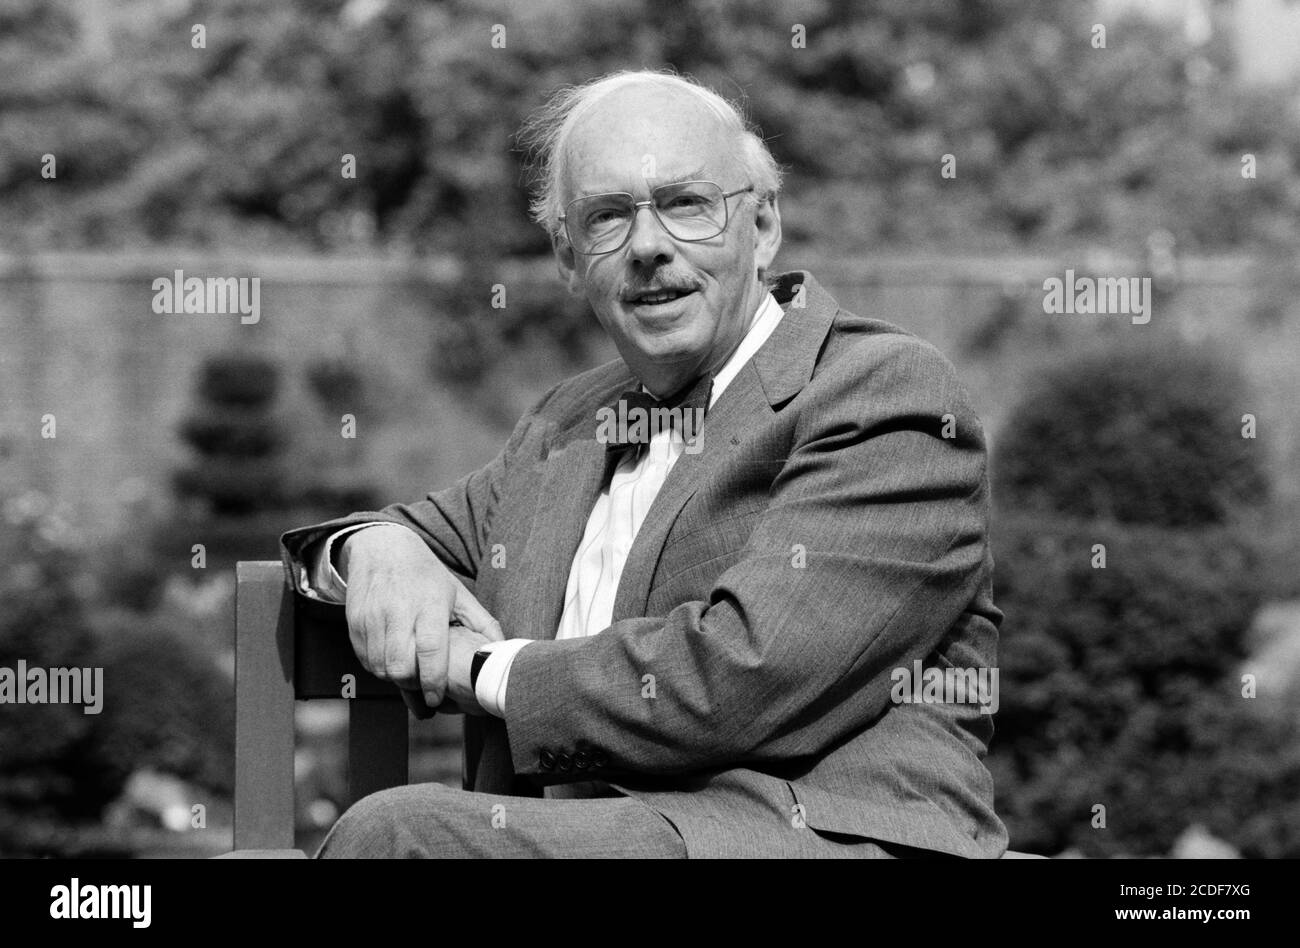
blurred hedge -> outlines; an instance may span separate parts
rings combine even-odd
[[[1257,507],[1267,499],[1266,462],[1258,441],[1242,437],[1242,416],[1253,406],[1240,372],[1211,353],[1166,339],[1142,344],[1111,344],[1051,368],[1030,384],[1002,438],[995,456],[999,497],[1005,506],[1165,526],[1194,526],[1225,523],[1239,507]]]
[[[1243,694],[1236,668],[1246,656],[1245,633],[1264,595],[1251,539],[1234,530],[1184,530],[1003,514],[994,531],[996,601],[1006,615],[1000,642],[1001,704],[991,762],[998,794],[997,804],[1017,848],[1054,853],[1072,845],[1091,855],[1166,853],[1180,831],[1196,821],[1253,855],[1300,855],[1300,733],[1290,721],[1271,719]],[[1106,806],[1107,829],[1091,828],[1092,805]],[[1105,545],[1106,568],[1093,568],[1093,544]]]
[[[1240,417],[1250,395],[1239,373],[1210,354],[1177,345],[1127,347],[1117,340],[1111,347],[1045,371],[1010,419],[993,463],[998,512],[994,522],[995,599],[1006,615],[1000,638],[1001,703],[990,761],[1002,813],[1016,847],[1053,854],[1071,846],[1091,855],[1166,854],[1182,829],[1199,822],[1249,855],[1300,855],[1300,727],[1279,709],[1244,697],[1239,673],[1252,617],[1269,594],[1256,515],[1246,515],[1266,498],[1267,484],[1255,442],[1241,437]],[[1105,806],[1106,828],[1091,825],[1096,804]]]
[[[38,841],[43,854],[59,855],[48,846],[79,846],[76,828],[95,824],[105,806],[119,795],[130,773],[146,767],[181,776],[208,798],[229,794],[233,778],[233,717],[230,680],[215,661],[223,641],[198,643],[173,625],[183,617],[146,614],[114,606],[91,574],[88,552],[66,518],[42,496],[32,493],[0,498],[3,527],[0,536],[0,594],[6,605],[0,616],[0,664],[13,669],[21,659],[30,668],[103,668],[102,711],[87,715],[79,704],[0,704],[0,855],[23,855]]]
[[[180,426],[181,437],[194,451],[193,463],[174,473],[174,487],[180,497],[194,500],[216,515],[245,514],[275,508],[283,504],[285,429],[275,413],[275,398],[280,386],[281,367],[276,361],[255,352],[233,351],[209,356],[201,366],[196,384],[196,403]]]
[[[123,623],[106,635],[102,650],[107,696],[97,727],[95,752],[111,784],[116,787],[141,766],[176,776],[209,793],[228,795],[233,792],[234,707],[232,682],[215,663],[216,649],[202,650],[189,640],[155,623],[133,628]]]

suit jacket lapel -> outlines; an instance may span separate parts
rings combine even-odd
[[[572,562],[601,489],[608,480],[614,458],[596,438],[598,408],[610,403],[618,394],[637,384],[624,365],[598,390],[583,398],[551,441],[550,451],[541,466],[535,521],[524,555],[519,578],[523,595],[509,598],[522,610],[513,627],[521,638],[554,639],[558,631]]]
[[[755,422],[772,413],[752,362],[743,368],[707,413],[700,434],[702,449],[694,454],[684,453],[678,458],[653,502],[634,540],[621,576],[613,609],[613,620],[643,616],[649,596],[650,584],[668,535],[682,508],[708,476],[710,471],[723,465],[740,443],[740,438]]]
[[[819,350],[839,306],[805,271],[784,274],[772,291],[786,313],[770,337],[707,412],[701,434],[704,448],[696,454],[683,454],[674,465],[635,538],[621,577],[613,610],[613,619],[644,616],[650,593],[650,585],[668,535],[682,508],[714,469],[721,468],[741,446],[749,431],[802,388],[810,378]],[[794,299],[799,283],[805,284],[800,306],[785,306]]]
[[[539,503],[536,526],[531,535],[526,553],[528,568],[523,573],[525,585],[525,608],[531,611],[530,618],[520,626],[524,638],[553,639],[558,631],[571,565],[605,478],[607,455],[604,445],[595,440],[595,423],[593,419],[588,438],[575,438],[562,448],[554,449],[547,459],[538,495]]]

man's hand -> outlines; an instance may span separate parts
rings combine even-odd
[[[448,688],[442,703],[434,708],[428,705],[420,691],[403,689],[401,694],[408,708],[417,719],[427,719],[436,713],[453,714],[487,715],[478,702],[470,680],[470,670],[473,656],[476,651],[491,640],[460,625],[450,625],[449,630]]]
[[[417,718],[426,718],[435,713],[466,714],[483,716],[487,714],[479,704],[470,680],[470,669],[474,653],[492,640],[459,625],[451,625],[449,629],[449,654],[447,692],[441,704],[432,709],[418,692],[402,692],[407,704]]]
[[[482,643],[503,639],[499,624],[412,530],[368,528],[347,536],[339,556],[340,571],[348,585],[345,607],[351,642],[361,664],[378,678],[394,682],[405,691],[419,692],[428,708],[437,708],[448,695],[448,668],[454,650],[459,663],[467,647],[469,658]],[[466,627],[456,637],[455,650],[448,629],[453,618]],[[464,659],[464,681],[468,686],[468,657]],[[465,692],[458,687],[454,697],[459,703]],[[477,710],[471,692],[467,697]]]

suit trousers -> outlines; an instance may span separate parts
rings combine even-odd
[[[669,821],[648,806],[628,796],[591,799],[544,799],[470,792],[436,784],[416,784],[378,792],[361,799],[341,816],[322,844],[316,858],[686,858],[685,843]]]
[[[470,792],[432,783],[393,788],[369,795],[350,807],[332,827],[315,858],[688,858],[687,846],[673,824],[656,810],[630,796],[577,799],[549,799]],[[783,832],[753,832],[753,827],[735,826],[735,841],[726,854],[732,856],[791,858],[886,858],[933,857],[939,854],[891,843],[803,828],[791,831],[783,813],[774,813]]]

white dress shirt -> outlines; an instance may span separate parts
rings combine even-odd
[[[571,566],[557,638],[571,638],[597,634],[611,624],[615,597],[630,548],[653,501],[686,446],[676,428],[666,427],[654,433],[645,451],[628,451],[597,498]],[[709,404],[710,408],[753,355],[761,348],[785,314],[769,292],[762,300],[736,350],[714,377]],[[492,653],[481,669],[476,684],[476,698],[485,711],[503,718],[509,670],[515,655],[534,640],[518,638],[492,643],[484,648]],[[376,525],[408,529],[392,523],[357,524],[334,533],[321,546],[310,572],[309,585],[318,598],[341,604],[346,598],[346,585],[331,563],[330,550],[346,534]]]

